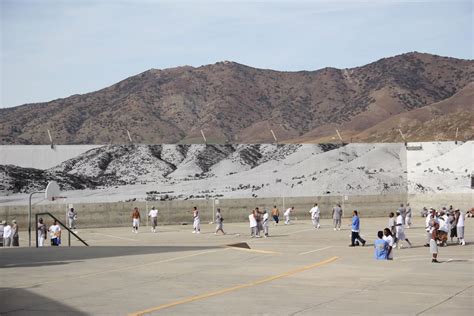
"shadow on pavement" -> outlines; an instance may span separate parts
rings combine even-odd
[[[7,291],[15,290],[14,295],[12,295],[7,299],[1,299],[2,303],[0,305],[0,315],[13,315],[17,316],[26,315],[59,315],[84,316],[88,314],[63,304],[59,302],[35,293],[33,293],[29,290],[21,289],[6,288],[0,287],[0,291],[4,296]]]
[[[217,249],[221,247],[217,246],[94,246],[92,247],[55,247],[33,248],[6,248],[1,250],[0,261],[0,268],[5,268],[28,267],[53,265],[68,264],[74,261],[78,261],[99,258],[115,257],[140,255],[164,253],[190,251],[200,251],[202,250]]]

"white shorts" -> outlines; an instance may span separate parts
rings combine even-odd
[[[456,227],[457,233],[457,238],[463,239],[464,237],[464,226],[458,226]]]
[[[432,239],[430,239],[430,253],[433,254],[437,254],[438,252],[438,246],[436,241]]]
[[[139,227],[139,224],[140,220],[136,218],[134,218],[132,224],[133,227]]]

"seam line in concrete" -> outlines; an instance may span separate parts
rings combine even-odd
[[[417,316],[422,314],[444,303],[448,301],[465,291],[474,286],[474,285],[471,285],[467,287],[456,293],[436,304],[431,306],[428,308],[416,314]]]

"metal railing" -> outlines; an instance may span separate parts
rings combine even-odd
[[[44,213],[39,213],[35,214],[35,218],[36,224],[37,226],[38,221],[38,217],[42,215],[48,215],[52,218],[63,227],[68,231],[68,245],[70,248],[71,244],[71,234],[84,244],[86,246],[90,246],[81,238],[65,225],[58,219],[55,216],[48,212],[42,212]],[[36,246],[38,249],[38,234],[36,230]]]

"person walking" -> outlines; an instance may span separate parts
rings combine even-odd
[[[343,211],[340,204],[338,204],[333,208],[332,213],[332,215],[334,227],[334,230],[340,230]]]
[[[352,247],[356,246],[356,240],[361,242],[363,247],[364,245],[365,247],[366,240],[362,239],[359,233],[360,233],[360,222],[357,210],[354,210],[353,213],[351,229],[351,243],[350,247]]]
[[[140,224],[140,220],[141,218],[140,213],[138,207],[135,207],[133,211],[131,216],[132,220],[132,232],[134,233],[138,233],[139,226]]]
[[[193,232],[191,233],[195,233],[200,234],[200,221],[199,212],[196,206],[194,207],[193,208]]]
[[[258,237],[257,234],[257,222],[255,217],[255,213],[254,210],[249,214],[248,219],[249,217],[249,222],[251,234],[251,238]]]
[[[262,221],[262,225],[264,233],[264,237],[267,238],[269,235],[269,215],[266,209],[265,209],[263,213]]]
[[[385,228],[384,231],[383,230],[384,235],[383,239],[387,242],[388,246],[387,260],[393,260],[393,252],[394,240],[390,229],[389,228]]]
[[[70,208],[68,212],[68,223],[69,229],[74,230],[75,233],[77,233],[76,225],[77,217],[77,213],[74,208]]]
[[[217,208],[217,211],[215,217],[216,225],[215,236],[220,230],[224,235],[226,234],[223,229],[223,224],[224,218],[222,217],[221,210],[220,208]]]
[[[12,220],[12,246],[15,247],[19,247],[19,227],[16,220]]]
[[[272,210],[272,216],[274,220],[274,226],[277,226],[279,222],[279,218],[280,214],[279,210],[276,206],[275,204]]]
[[[405,220],[406,228],[409,229],[412,224],[412,209],[409,203],[407,203],[406,209]]]
[[[378,238],[374,241],[375,257],[376,260],[387,260],[388,250],[389,247],[387,242],[383,238],[384,235],[382,231],[378,231],[377,236]]]
[[[312,222],[315,229],[319,229],[320,227],[320,211],[319,207],[317,203],[316,202],[309,212],[311,215]]]
[[[430,252],[432,255],[432,263],[439,263],[438,259],[437,261],[438,251],[438,246],[437,242],[438,238],[438,232],[439,226],[438,222],[434,222],[430,232],[431,236],[430,241]]]
[[[12,241],[12,228],[9,224],[5,222],[4,230],[3,235],[3,247],[11,247]]]
[[[403,222],[404,222],[403,218],[400,212],[401,211],[397,211],[396,228],[396,239],[395,243],[396,243],[398,249],[400,249],[402,246],[402,241],[406,241],[411,248],[412,246],[412,245],[408,238],[407,239],[404,230],[404,226]]]
[[[290,223],[290,216],[294,209],[294,207],[291,207],[287,209],[284,214],[285,220],[285,225],[289,225]]]
[[[456,209],[455,213],[456,213],[458,218],[456,226],[457,233],[457,237],[460,245],[464,246],[466,244],[464,238],[464,225],[465,219],[464,214],[460,209]]]
[[[148,215],[150,218],[151,223],[152,225],[151,232],[155,233],[156,232],[157,222],[158,211],[153,205]]]
[[[43,221],[43,218],[39,218],[37,225],[38,243],[38,247],[42,247],[44,246],[44,242],[47,236],[47,230],[46,226]]]
[[[61,243],[61,229],[56,220],[54,220],[53,225],[50,226],[48,230],[50,234],[51,247],[52,246],[59,246]]]

